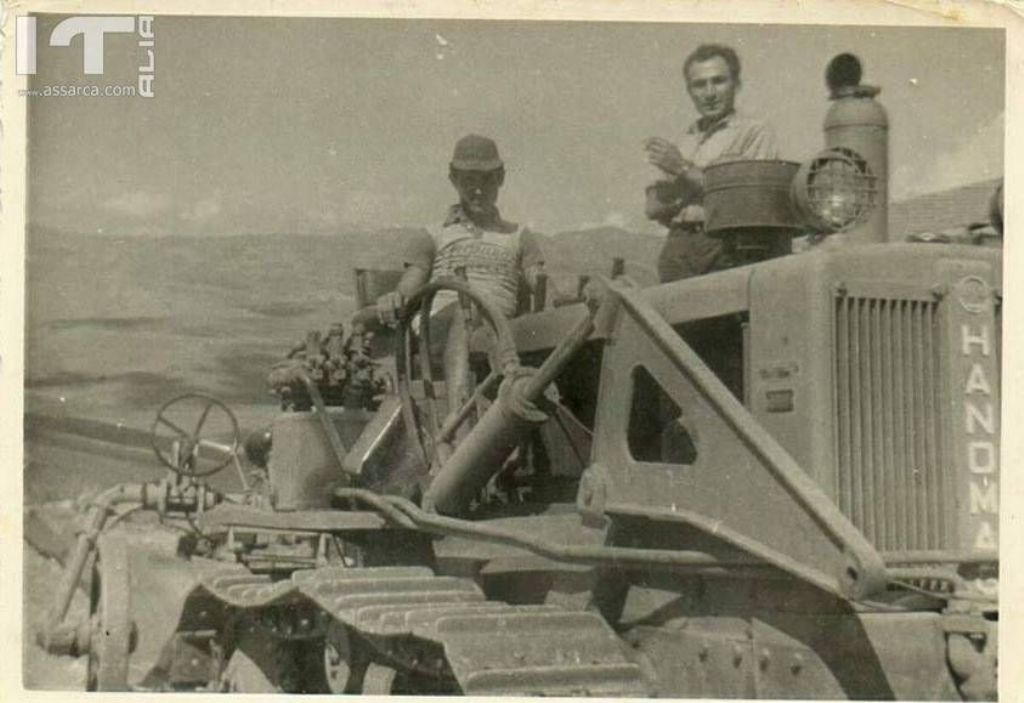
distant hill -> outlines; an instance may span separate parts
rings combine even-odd
[[[254,424],[258,415],[274,408],[263,381],[268,367],[309,330],[347,319],[354,309],[354,268],[400,269],[411,229],[392,228],[375,231],[353,228],[335,233],[193,236],[126,236],[75,233],[31,225],[27,237],[26,328],[26,400],[29,411],[44,411],[146,427],[156,407],[171,396],[187,391],[205,391],[221,396]],[[548,269],[555,285],[574,283],[573,275],[608,275],[617,256],[625,260],[626,273],[642,286],[656,283],[655,262],[664,238],[634,233],[615,227],[598,227],[560,233],[541,238]],[[891,239],[902,239],[912,232],[937,231],[988,219],[988,204],[997,181],[987,181],[890,204]]]
[[[414,230],[406,228],[344,232],[331,236],[294,234],[203,237],[179,236],[153,237],[78,234],[34,227],[29,234],[27,244],[27,281],[29,325],[59,320],[111,317],[191,316],[200,310],[206,316],[247,311],[271,316],[288,314],[305,306],[316,308],[350,304],[354,289],[353,271],[356,267],[391,269],[401,268],[405,247]],[[624,257],[628,274],[645,284],[654,282],[654,262],[661,243],[658,238],[634,234],[618,228],[606,227],[565,233],[541,239],[549,271],[554,274],[608,274],[614,257]]]
[[[557,276],[567,274],[610,275],[613,259],[618,257],[624,259],[627,274],[643,287],[657,282],[656,260],[663,242],[663,238],[634,233],[615,227],[602,227],[561,233],[547,238],[543,243],[547,260],[547,267],[550,273]]]
[[[95,316],[105,310],[128,315],[177,313],[176,302],[183,297],[203,296],[214,309],[225,306],[257,310],[268,302],[303,301],[316,305],[352,295],[352,270],[358,266],[384,266],[400,252],[405,233],[395,228],[378,233],[352,232],[330,237],[315,235],[254,235],[207,237],[120,237],[112,235],[81,235],[48,231],[30,231],[27,244],[29,312],[44,318]],[[191,301],[183,312],[193,311]]]
[[[972,224],[989,222],[989,203],[1001,179],[993,179],[936,192],[911,197],[891,204],[889,212],[890,240],[903,240],[909,235],[924,232],[936,233],[949,229]]]
[[[76,416],[126,421],[141,427],[148,421],[131,422],[134,412],[146,417],[165,399],[186,391],[210,391],[238,404],[268,404],[264,380],[268,367],[310,329],[323,329],[333,322],[346,320],[353,311],[353,269],[357,266],[386,266],[400,248],[405,234],[399,229],[379,233],[353,232],[331,237],[311,235],[261,235],[212,237],[87,235],[36,229],[28,233],[26,271],[26,387],[34,392],[27,403],[47,402]]]
[[[148,426],[155,408],[172,396],[192,390],[215,393],[251,419],[274,406],[263,382],[268,368],[309,329],[325,329],[330,323],[347,320],[354,308],[354,268],[400,268],[406,243],[414,231],[400,228],[340,232],[335,235],[278,234],[204,237],[182,236],[153,237],[80,234],[32,226],[28,234],[26,270],[26,402],[29,410],[118,422],[140,428]],[[608,274],[614,256],[627,258],[627,273],[643,284],[654,282],[653,265],[660,240],[609,227],[555,235],[541,240],[552,276],[574,273]]]

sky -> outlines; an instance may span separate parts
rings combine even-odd
[[[20,98],[28,101],[29,224],[91,234],[220,235],[250,233],[323,233],[358,227],[416,226],[437,223],[454,196],[446,174],[454,140],[471,131],[495,137],[509,172],[499,203],[505,216],[548,234],[606,224],[649,233],[658,229],[643,219],[643,186],[655,176],[641,145],[649,135],[677,139],[695,117],[681,77],[681,61],[701,42],[723,42],[736,47],[743,63],[739,108],[773,124],[783,158],[805,161],[823,146],[821,126],[828,104],[823,77],[826,64],[838,52],[853,51],[865,65],[864,82],[878,85],[890,119],[891,196],[895,199],[1001,176],[1003,164],[1004,42],[1002,30],[971,29],[552,22],[157,17],[154,22],[155,97]],[[32,88],[61,84],[134,84],[143,56],[132,35],[106,35],[104,75],[82,76],[81,37],[68,48],[40,47]],[[59,17],[42,16],[37,34],[44,39]]]

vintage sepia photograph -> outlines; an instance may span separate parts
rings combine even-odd
[[[4,189],[3,214],[24,213],[14,277],[21,351],[12,455],[20,562],[4,564],[21,589],[12,678],[24,693],[73,691],[974,701],[999,699],[999,601],[1015,605],[1000,581],[1002,507],[1003,331],[1008,29],[991,22],[749,22],[657,13],[476,17],[410,4],[404,16],[162,15],[147,3],[110,9],[7,6],[4,21],[4,137],[23,142],[23,190]]]

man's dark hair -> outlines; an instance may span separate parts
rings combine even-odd
[[[703,44],[687,56],[683,66],[683,73],[684,79],[688,80],[688,70],[693,63],[704,62],[716,57],[722,58],[729,68],[733,79],[739,82],[741,68],[738,56],[734,49],[728,46],[719,44]]]

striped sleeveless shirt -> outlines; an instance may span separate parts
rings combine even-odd
[[[459,268],[464,268],[468,282],[485,295],[508,317],[514,316],[517,310],[521,273],[520,269],[522,226],[516,226],[515,230],[507,233],[482,230],[466,220],[458,220],[442,227],[429,229],[435,249],[430,278],[455,277]],[[441,291],[435,298],[433,308],[435,312],[458,299],[458,295],[450,291]]]

